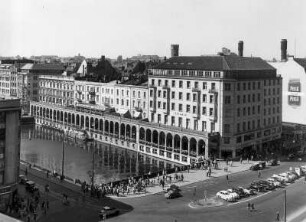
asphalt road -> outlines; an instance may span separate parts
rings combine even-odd
[[[124,203],[133,206],[134,210],[131,212],[108,220],[113,221],[174,221],[180,222],[183,221],[225,221],[229,222],[246,221],[256,222],[261,221],[275,221],[277,210],[283,218],[284,198],[284,189],[279,189],[263,195],[259,195],[250,200],[242,200],[234,204],[227,204],[217,207],[192,209],[187,205],[195,199],[202,199],[204,194],[205,189],[209,198],[212,197],[219,191],[235,186],[246,186],[254,180],[258,180],[258,173],[253,171],[246,171],[236,174],[230,175],[230,181],[228,186],[225,178],[212,178],[212,179],[182,187],[182,197],[169,200],[165,199],[162,193],[140,198],[120,199]],[[306,202],[306,192],[304,191],[306,187],[302,180],[300,180],[286,187],[287,193],[287,218],[291,217],[292,221],[302,221],[298,219],[304,215],[297,213],[303,206]],[[302,165],[306,165],[306,162],[283,162],[280,166],[269,167],[262,171],[261,178],[264,179],[269,177],[273,174],[288,171],[290,167]],[[247,211],[247,202],[249,201],[255,205],[255,211],[251,212]],[[294,216],[295,212],[298,216]]]

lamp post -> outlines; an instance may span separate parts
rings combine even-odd
[[[284,190],[284,222],[286,222],[286,190]]]
[[[61,180],[65,179],[64,178],[64,169],[65,155],[65,144],[64,146],[65,140],[65,133],[63,129],[63,133],[62,148],[62,165]]]

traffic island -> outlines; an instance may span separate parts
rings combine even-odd
[[[222,200],[216,197],[214,197],[210,198],[202,199],[193,201],[187,205],[189,205],[189,207],[194,208],[199,208],[216,207],[225,205],[225,202]]]

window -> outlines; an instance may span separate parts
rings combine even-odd
[[[202,115],[206,115],[207,114],[207,110],[206,107],[202,107]]]
[[[224,88],[225,91],[230,91],[231,89],[231,84],[229,83],[225,83]]]
[[[203,89],[206,90],[207,88],[207,82],[203,82]]]
[[[194,120],[194,130],[198,130],[198,121],[196,120]]]
[[[207,96],[208,95],[204,94],[202,96],[202,102],[207,102]]]
[[[197,97],[195,93],[193,95],[193,101],[196,102],[197,101]]]
[[[171,118],[171,125],[174,126],[175,124],[175,117],[173,115]]]
[[[194,88],[196,88],[197,90],[198,86],[198,82],[194,82]]]
[[[215,123],[211,122],[211,132],[214,132],[215,130]]]
[[[161,90],[158,90],[158,97],[161,97]]]
[[[165,80],[165,86],[168,86],[168,80]]]
[[[190,127],[190,119],[187,118],[186,121],[186,129],[189,129]]]
[[[240,108],[237,108],[237,117],[240,117]]]
[[[153,101],[150,101],[150,108],[154,107],[153,106]]]
[[[172,87],[175,87],[175,80],[172,80]]]
[[[224,133],[230,133],[230,125],[228,124],[224,124]]]
[[[239,134],[240,130],[240,123],[237,123],[237,131]]]
[[[186,100],[189,101],[190,99],[190,93],[187,93],[186,96]]]
[[[211,89],[214,90],[215,90],[215,83],[211,83]]]
[[[210,95],[210,103],[213,103],[213,95]]]
[[[182,100],[182,92],[179,92],[179,99]]]
[[[167,96],[167,92],[165,91],[163,91],[163,98],[166,98]]]
[[[182,127],[182,117],[180,117],[178,118],[179,122],[179,127]]]
[[[175,92],[172,92],[172,99],[175,99]]]
[[[162,102],[158,101],[158,108],[161,108],[161,103]]]
[[[213,116],[213,108],[210,108],[209,111],[209,115],[212,116]]]
[[[183,88],[183,81],[179,81],[179,88]]]
[[[161,114],[158,114],[158,123],[162,122],[161,121]]]
[[[190,81],[187,81],[187,88],[190,88]]]
[[[237,91],[240,91],[240,83],[237,83]]]
[[[231,104],[231,96],[225,96],[225,104]]]
[[[187,105],[186,108],[186,112],[189,113],[190,111],[190,105]]]
[[[179,111],[182,112],[182,104],[179,104]]]
[[[195,115],[196,111],[196,106],[193,106],[193,112]]]
[[[158,80],[158,86],[161,86],[161,80]]]
[[[175,110],[175,103],[171,103],[171,110]]]
[[[155,81],[153,78],[151,81],[152,87],[153,85],[154,87]]]
[[[166,103],[164,101],[163,105],[163,109],[166,109]]]
[[[240,95],[238,95],[237,98],[237,104],[240,104]]]
[[[206,121],[202,121],[202,131],[205,131],[207,127]]]

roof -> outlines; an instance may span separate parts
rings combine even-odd
[[[219,71],[232,70],[276,70],[273,67],[259,57],[240,57],[235,55],[223,56],[225,55],[216,56],[185,56],[173,57],[158,65],[153,68],[156,69],[171,69],[202,70]]]
[[[306,69],[306,59],[300,58],[294,58],[294,61],[298,63],[300,65],[305,69]]]
[[[21,69],[25,69],[38,70],[59,70],[64,71],[65,69],[63,65],[58,63],[46,63],[44,64],[28,64],[24,65]]]

